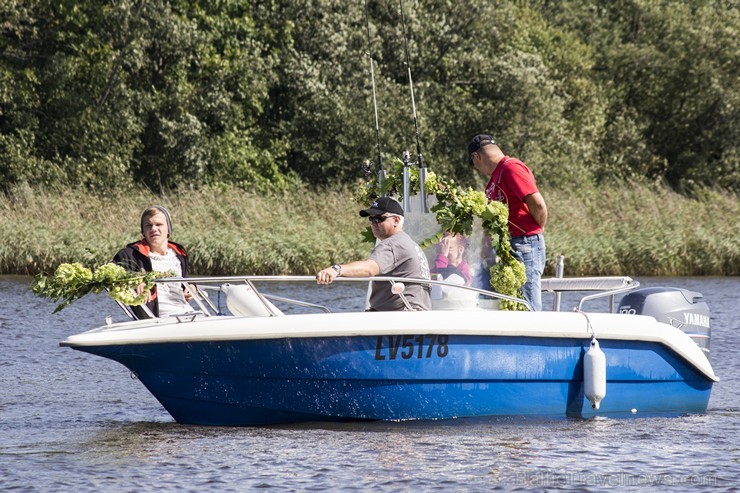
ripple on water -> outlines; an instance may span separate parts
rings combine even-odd
[[[156,400],[119,364],[57,346],[60,339],[90,327],[109,314],[116,315],[118,308],[104,296],[83,299],[56,315],[51,314],[54,305],[29,294],[28,279],[0,279],[0,292],[8,306],[19,307],[1,314],[0,365],[0,474],[3,489],[51,491],[120,491],[155,492],[162,490],[248,491],[258,489],[286,491],[406,491],[410,490],[485,491],[496,489],[561,489],[602,491],[607,486],[629,486],[648,491],[667,489],[700,491],[720,487],[728,490],[740,482],[737,441],[740,432],[740,386],[735,375],[740,374],[740,308],[735,300],[740,287],[738,279],[688,280],[688,288],[705,293],[713,315],[712,363],[722,380],[714,387],[708,414],[667,418],[593,419],[526,419],[506,417],[439,422],[310,424],[256,428],[200,427],[175,424]],[[642,285],[682,285],[683,280],[647,279]]]

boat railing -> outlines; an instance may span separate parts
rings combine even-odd
[[[313,308],[327,313],[331,313],[331,310],[326,306],[293,299],[276,295],[264,294],[265,298],[271,301],[276,301],[308,308]]]
[[[221,313],[206,294],[210,291],[220,291],[222,285],[237,284],[245,284],[250,287],[264,308],[271,317],[280,315],[269,301],[277,301],[283,303],[312,308],[326,312],[332,312],[329,308],[325,306],[285,297],[267,294],[256,288],[255,283],[316,282],[316,278],[312,276],[298,276],[284,275],[270,276],[251,275],[247,276],[211,276],[180,278],[168,278],[156,279],[156,283],[174,283],[183,284],[193,297],[193,301],[199,306],[203,314],[210,316]],[[529,303],[522,299],[470,286],[449,282],[442,280],[385,276],[356,278],[339,277],[334,280],[335,283],[358,282],[362,283],[373,282],[388,282],[394,285],[394,291],[407,303],[403,293],[405,284],[414,283],[428,285],[435,285],[449,289],[463,290],[494,300],[507,300],[520,303],[531,311]]]
[[[264,293],[254,285],[258,283],[316,282],[315,276],[274,275],[249,275],[245,276],[211,276],[156,279],[156,283],[180,283],[192,296],[192,300],[201,309],[197,312],[206,316],[221,315],[221,308],[214,303],[208,293],[222,291],[224,285],[246,285],[251,289],[265,316],[278,316],[283,314],[272,303],[273,301],[331,313],[331,309],[325,306],[296,299]],[[615,296],[639,287],[639,282],[625,276],[618,276],[607,277],[553,278],[542,279],[541,284],[542,291],[550,293],[596,291],[581,298],[576,309],[581,310],[585,302],[602,298],[608,298],[609,312],[614,312]],[[334,283],[346,283],[389,282],[394,285],[394,291],[408,305],[403,293],[406,283],[414,283],[435,286],[447,290],[461,290],[475,296],[475,304],[478,309],[495,309],[497,305],[484,302],[485,298],[491,301],[506,300],[519,303],[531,311],[531,306],[526,300],[471,286],[435,279],[403,278],[389,276],[359,277],[337,277]],[[136,317],[131,307],[118,303],[130,319]],[[559,298],[557,305],[553,307],[553,311],[560,311]],[[150,317],[154,316],[143,306]]]
[[[596,299],[604,298],[608,298],[609,313],[614,313],[615,296],[630,291],[639,287],[640,283],[627,276],[603,276],[605,277],[553,278],[541,279],[541,290],[544,292],[560,293],[565,292],[574,292],[597,291],[596,293],[584,296],[580,300],[576,310],[581,310],[585,302]],[[560,311],[559,300],[557,296],[557,305],[552,309],[555,311]]]

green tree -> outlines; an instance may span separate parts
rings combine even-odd
[[[121,187],[134,180],[155,189],[190,183],[230,182],[262,188],[280,187],[289,180],[275,165],[285,146],[271,135],[264,137],[257,122],[263,111],[271,79],[273,58],[250,16],[247,1],[183,2],[121,0],[103,4],[91,0],[2,4],[3,52],[0,79],[3,83],[0,122],[3,185],[20,181],[39,182],[51,181],[102,187]]]
[[[82,185],[102,189],[142,184],[154,189],[227,183],[262,190],[279,189],[297,182],[345,185],[362,175],[365,162],[378,162],[363,1],[331,0],[217,0],[109,0],[6,0],[0,4],[0,189],[19,182]],[[710,184],[740,190],[738,41],[740,9],[727,0],[622,0],[606,3],[595,0],[459,0],[408,0],[404,7],[422,153],[427,167],[469,185],[475,180],[466,164],[465,143],[474,133],[491,132],[506,151],[531,165],[541,183],[553,187],[569,187],[615,179],[662,179],[687,190]],[[407,150],[416,155],[416,140],[398,0],[369,0],[370,38],[374,53],[382,158],[387,162]]]
[[[609,101],[606,111],[606,121],[596,173],[598,177],[665,179],[675,187],[694,183],[717,185],[736,190],[740,189],[740,169],[737,146],[740,141],[740,67],[737,63],[740,43],[740,10],[734,2],[706,0],[668,1],[626,0],[606,3],[593,0],[568,0],[561,2],[535,2],[553,21],[577,35],[595,51],[597,59],[591,78],[602,87]]]

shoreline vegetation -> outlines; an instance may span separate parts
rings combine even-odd
[[[190,255],[192,275],[311,275],[329,265],[367,257],[373,245],[362,241],[361,233],[367,224],[356,215],[363,206],[354,202],[354,190],[331,191],[302,188],[285,193],[257,194],[230,187],[186,189],[157,194],[149,191],[117,192],[96,195],[81,189],[16,186],[0,196],[0,275],[30,275],[53,272],[61,262],[78,262],[91,267],[107,263],[121,247],[141,237],[138,226],[141,211],[149,204],[161,204],[170,209],[173,217],[173,240],[185,245]],[[543,189],[550,215],[546,231],[548,258],[545,276],[553,275],[557,255],[565,255],[565,277],[596,275],[660,276],[740,276],[740,202],[733,192],[705,189],[693,199],[676,193],[666,186],[628,183],[563,191]]]

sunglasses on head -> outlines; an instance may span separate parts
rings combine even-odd
[[[369,216],[368,218],[371,223],[375,223],[378,224],[384,222],[384,221],[393,216],[382,216],[379,215],[375,216]]]

